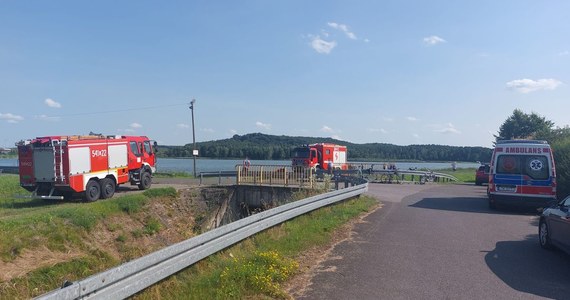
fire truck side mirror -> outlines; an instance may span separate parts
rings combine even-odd
[[[158,151],[158,145],[156,141],[153,141],[153,153],[157,153]]]

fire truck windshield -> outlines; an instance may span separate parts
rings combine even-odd
[[[291,158],[309,158],[309,154],[310,152],[309,148],[304,147],[300,147],[298,148],[294,148],[291,152]]]

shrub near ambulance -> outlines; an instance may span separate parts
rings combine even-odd
[[[488,190],[489,204],[490,208],[495,208],[497,204],[511,204],[517,206],[527,206],[539,208],[546,207],[556,202],[556,180],[555,165],[551,148],[549,144],[545,141],[533,140],[506,140],[497,142],[492,156]]]

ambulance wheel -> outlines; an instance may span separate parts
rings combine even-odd
[[[109,178],[105,178],[101,180],[101,199],[105,199],[113,197],[114,194],[116,189],[116,185],[113,179]]]
[[[95,201],[99,199],[101,195],[101,187],[98,181],[92,179],[88,181],[85,192],[85,199],[87,202],[91,202]]]
[[[150,172],[144,172],[141,177],[141,180],[138,186],[140,190],[145,190],[150,188],[152,182],[152,178]]]

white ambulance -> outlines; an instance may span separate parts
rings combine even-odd
[[[550,146],[546,141],[536,140],[506,140],[497,142],[492,156],[488,190],[489,206],[494,209],[497,204],[510,204],[518,206],[528,206],[540,208],[549,206],[556,202],[556,178],[555,165],[552,151]]]

